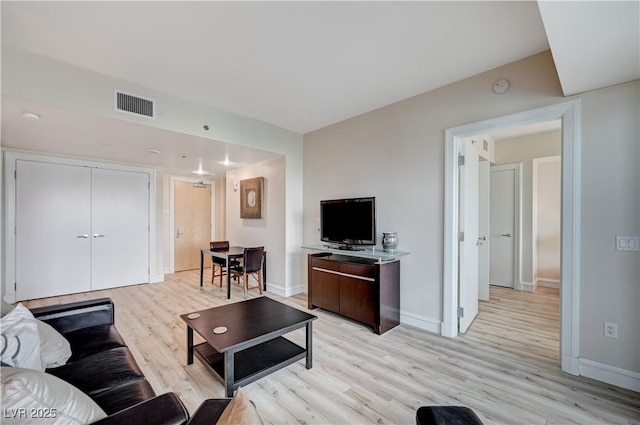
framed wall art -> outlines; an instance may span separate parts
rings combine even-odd
[[[264,177],[257,177],[252,179],[240,180],[240,217],[248,219],[261,219],[262,215],[264,196]]]

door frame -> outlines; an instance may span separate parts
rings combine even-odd
[[[511,164],[503,164],[490,167],[490,172],[497,171],[514,170],[514,234],[513,275],[514,289],[522,291],[527,291],[531,292],[533,290],[528,285],[524,285],[522,281],[522,208],[523,203],[522,194],[522,163],[515,163]],[[489,249],[491,256],[491,246]]]
[[[559,119],[562,119],[562,215],[561,244],[562,262],[561,279],[563,283],[560,293],[561,300],[560,323],[560,354],[562,371],[579,376],[580,275],[580,197],[581,193],[580,156],[581,100],[570,101],[451,128],[445,129],[445,183],[443,293],[443,319],[441,329],[441,335],[449,337],[457,337],[458,277],[458,222],[458,160],[457,153],[463,138],[500,129]]]
[[[173,236],[175,233],[175,226],[174,222],[175,218],[175,192],[174,188],[176,182],[202,183],[210,185],[211,191],[211,241],[215,240],[215,217],[215,180],[211,179],[195,178],[175,176],[171,176],[169,180],[170,187],[169,188],[169,246],[169,268],[164,271],[166,273],[175,273],[175,241]]]
[[[14,303],[16,295],[14,285],[16,274],[16,260],[15,255],[16,237],[14,231],[16,224],[16,183],[15,176],[17,160],[22,160],[51,163],[65,165],[71,165],[114,170],[139,172],[149,174],[149,266],[150,270],[149,283],[160,282],[164,281],[164,275],[155,273],[158,267],[157,258],[157,240],[156,231],[157,227],[156,214],[156,169],[152,168],[102,162],[86,159],[31,153],[6,149],[2,149],[3,159],[3,180],[2,184],[3,190],[2,204],[4,220],[4,238],[2,242],[3,253],[2,258],[3,263],[1,288],[3,298],[6,302]]]

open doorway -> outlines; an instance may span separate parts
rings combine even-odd
[[[578,376],[579,352],[578,338],[579,326],[579,308],[577,296],[579,292],[579,203],[579,101],[573,101],[449,129],[445,130],[445,214],[443,320],[440,334],[452,337],[458,335],[458,323],[459,301],[464,298],[458,296],[459,262],[465,260],[459,256],[459,197],[458,152],[465,139],[470,136],[508,128],[560,119],[562,120],[562,217],[561,240],[562,261],[561,286],[560,354],[562,370]]]

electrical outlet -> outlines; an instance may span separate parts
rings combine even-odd
[[[604,322],[604,334],[606,337],[617,338],[618,338],[618,323]]]

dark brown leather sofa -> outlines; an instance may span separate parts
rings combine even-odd
[[[100,425],[115,424],[177,425],[201,423],[205,419],[207,423],[214,424],[228,403],[229,399],[208,399],[190,421],[188,412],[177,396],[173,392],[157,396],[141,371],[130,351],[114,325],[114,306],[112,301],[106,298],[35,308],[30,310],[36,318],[50,324],[68,340],[71,346],[72,356],[65,365],[45,371],[75,386],[94,400],[109,416],[95,423]]]

